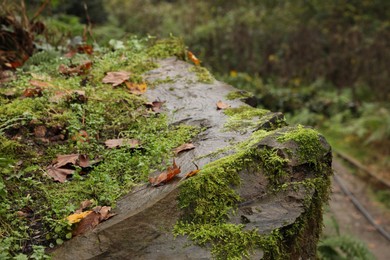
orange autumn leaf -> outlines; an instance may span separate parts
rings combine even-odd
[[[77,223],[81,221],[83,219],[88,215],[94,211],[84,211],[86,212],[76,213],[72,214],[67,217],[66,220],[71,224]]]
[[[216,102],[217,110],[222,110],[226,109],[230,107],[231,106],[221,101],[219,101],[217,103]]]
[[[201,170],[199,169],[195,169],[197,170],[194,170],[186,174],[184,178],[186,179],[195,175]]]
[[[126,81],[125,82],[125,83],[127,87],[132,94],[136,94],[139,95],[145,93],[147,87],[146,83],[134,83]]]
[[[192,52],[188,51],[187,54],[188,58],[196,65],[198,66],[200,65],[200,61]]]
[[[175,160],[173,160],[173,166],[168,168],[167,170],[161,173],[156,177],[150,177],[149,180],[152,186],[158,186],[168,182],[181,172],[180,167],[177,166],[175,162]]]

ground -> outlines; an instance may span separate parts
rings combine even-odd
[[[390,242],[379,233],[375,229],[352,203],[348,197],[343,192],[337,182],[333,180],[332,188],[332,192],[329,204],[329,209],[324,217],[328,220],[327,224],[331,218],[334,217],[340,229],[340,234],[349,234],[363,241],[378,260],[384,260],[388,258]],[[368,182],[363,180],[355,175],[336,158],[333,162],[333,169],[343,182],[346,187],[354,194],[363,205],[373,216],[378,225],[379,224],[389,232],[390,230],[390,211],[371,198],[370,197],[370,188]],[[330,225],[326,225],[325,234],[333,232],[331,223]]]

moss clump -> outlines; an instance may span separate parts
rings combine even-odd
[[[287,142],[291,140],[298,144],[298,150],[299,160],[302,162],[306,162],[312,164],[320,170],[321,166],[321,163],[319,163],[319,159],[323,157],[325,151],[320,141],[320,136],[318,132],[313,129],[308,128],[301,125],[298,125],[296,128],[284,134],[276,139],[280,142]]]
[[[199,66],[193,66],[189,68],[189,71],[192,72],[196,73],[197,78],[199,82],[209,84],[213,83],[215,79],[214,78],[211,74],[206,68]]]
[[[250,254],[256,249],[261,249],[264,253],[264,259],[276,259],[299,258],[299,256],[307,256],[307,258],[315,258],[315,255],[304,255],[308,252],[315,252],[321,228],[322,206],[328,198],[330,183],[330,166],[316,171],[318,177],[297,182],[285,182],[289,176],[288,165],[289,160],[279,156],[277,150],[268,148],[258,149],[258,142],[267,136],[277,133],[273,131],[258,130],[254,132],[250,138],[234,147],[235,153],[215,161],[207,165],[194,177],[185,181],[180,188],[179,205],[184,211],[182,218],[174,228],[175,235],[186,235],[197,244],[201,246],[211,246],[211,252],[214,259],[240,259],[244,257],[250,258]],[[304,201],[305,211],[292,225],[273,230],[269,235],[260,235],[256,229],[247,230],[244,225],[229,223],[229,215],[234,214],[240,198],[234,189],[241,181],[239,174],[247,169],[262,170],[268,180],[270,191],[279,192],[286,190],[305,189],[307,196]],[[310,143],[309,148],[305,148],[299,152],[313,152],[314,147],[323,153],[324,149],[318,139],[318,133],[313,130],[299,127],[278,137],[279,141],[295,140],[299,146]],[[232,116],[242,113],[244,118],[250,118],[263,113],[253,108],[240,107],[236,109],[229,109],[226,114]],[[321,164],[322,157],[301,157],[317,164]],[[304,251],[299,247],[303,244],[308,245],[310,250]]]
[[[229,93],[226,96],[227,99],[230,100],[241,99],[245,99],[253,97],[253,94],[249,92],[241,90],[237,90],[239,91],[233,91]]]
[[[259,150],[253,145],[270,133],[263,131],[259,131],[259,133],[254,133],[250,139],[238,145],[236,153],[215,161],[207,165],[194,177],[185,181],[180,188],[179,205],[184,211],[183,219],[176,224],[174,231],[175,235],[188,235],[196,244],[203,245],[211,244],[212,248],[211,251],[214,258],[219,259],[238,259],[244,256],[248,257],[251,252],[256,248],[260,248],[274,259],[282,259],[284,253],[277,245],[282,243],[277,231],[267,236],[261,236],[257,230],[245,230],[243,225],[237,225],[228,223],[229,215],[234,214],[240,198],[234,188],[239,185],[241,181],[239,173],[246,169],[256,169],[261,168],[266,172],[271,182],[277,184],[282,183],[278,179],[284,176],[283,168],[285,164],[286,160],[279,157],[274,150]]]
[[[186,47],[183,40],[182,39],[177,37],[171,36],[171,37],[164,39],[160,39],[152,43],[152,45],[148,50],[147,54],[151,57],[158,58],[166,58],[170,57],[175,56],[183,60],[185,59],[186,55]]]
[[[237,108],[229,108],[223,111],[229,117],[227,121],[224,126],[226,130],[243,131],[244,131],[250,128],[255,128],[258,124],[258,123],[254,118],[254,117],[258,117],[259,118],[269,112],[268,110],[260,109],[249,106],[244,105]]]

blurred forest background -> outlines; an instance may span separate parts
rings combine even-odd
[[[347,152],[375,168],[382,178],[389,178],[385,172],[390,166],[390,73],[390,1],[380,0],[346,0],[312,1],[300,0],[282,1],[266,0],[262,1],[242,0],[221,1],[175,0],[158,1],[154,0],[89,0],[85,1],[71,0],[53,0],[45,9],[40,17],[46,26],[45,41],[37,47],[43,48],[65,45],[67,39],[83,34],[86,22],[92,26],[93,39],[89,36],[89,41],[105,44],[134,35],[159,37],[180,36],[192,52],[220,79],[255,94],[257,104],[274,111],[283,111],[291,122],[312,125],[320,128],[336,148]],[[42,0],[29,0],[25,5],[32,14],[42,5]]]
[[[44,32],[36,37],[32,52],[43,50],[62,51],[61,47],[79,39],[98,45],[110,45],[114,48],[120,46],[120,40],[124,41],[130,37],[181,37],[188,47],[217,78],[239,88],[253,93],[252,103],[260,107],[284,112],[290,123],[300,123],[317,127],[324,134],[336,151],[349,154],[374,171],[378,179],[390,181],[390,32],[390,0],[288,0],[265,0],[261,1],[249,0],[210,1],[190,0],[84,0],[54,0],[50,1],[30,0],[25,3],[29,18],[39,14],[39,19],[44,25]],[[390,210],[390,193],[387,189],[372,193],[375,198]],[[2,1],[2,15],[21,8],[19,1]],[[44,10],[38,10],[46,2]]]

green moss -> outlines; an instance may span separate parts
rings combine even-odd
[[[226,95],[226,99],[231,100],[240,99],[244,99],[253,97],[253,94],[249,92],[241,90],[236,90],[238,91],[233,91],[231,92]]]
[[[223,111],[229,117],[227,121],[224,126],[226,130],[242,131],[247,129],[256,127],[259,123],[259,122],[253,119],[256,117],[260,118],[264,115],[269,112],[268,110],[260,109],[249,106],[244,105],[237,108],[229,108]]]
[[[305,162],[313,164],[316,167],[321,167],[321,164],[317,161],[324,156],[324,149],[320,141],[320,135],[316,130],[304,127],[302,125],[298,125],[295,129],[288,132],[284,134],[277,138],[278,141],[284,143],[282,142],[295,141],[298,145],[298,152],[299,158],[301,162]]]
[[[177,55],[185,49],[183,44],[173,38],[156,42],[156,46],[149,40],[134,39],[129,40],[124,49],[113,51],[102,48],[92,56],[77,55],[71,59],[62,57],[52,60],[43,55],[38,56],[17,73],[17,79],[0,89],[0,95],[11,91],[15,93],[15,97],[19,97],[26,87],[31,87],[30,80],[35,78],[51,84],[43,89],[42,97],[1,99],[0,116],[0,161],[5,165],[0,170],[0,247],[7,257],[12,258],[21,252],[21,245],[43,242],[34,238],[38,234],[40,239],[46,235],[45,245],[59,243],[71,237],[71,226],[63,219],[78,208],[81,201],[88,199],[94,201],[94,205],[114,206],[118,198],[131,190],[134,185],[146,182],[150,173],[167,167],[164,162],[170,162],[173,155],[172,149],[187,142],[199,133],[199,129],[189,126],[169,126],[167,117],[162,114],[156,114],[144,106],[147,101],[144,97],[129,93],[125,86],[112,87],[111,85],[102,83],[102,78],[110,71],[131,71],[130,82],[143,82],[142,74],[158,66],[152,59],[159,57]],[[57,183],[47,176],[46,168],[58,154],[85,153],[91,159],[101,161],[86,171],[77,167],[75,173],[64,183]],[[58,70],[59,64],[78,64],[88,59],[93,63],[87,75],[71,76],[61,75]],[[140,149],[130,149],[126,147],[115,149],[107,149],[104,144],[105,140],[115,138],[134,138],[141,142]],[[63,140],[57,141],[37,137],[34,130],[37,125],[46,127],[47,131],[62,135]],[[34,212],[34,218],[16,218],[16,212],[25,208]],[[74,90],[85,90],[85,100],[79,100],[75,97],[70,97]],[[79,131],[85,131],[89,136],[80,138]],[[30,226],[39,227],[31,232]],[[63,92],[64,96],[58,96],[58,91]],[[54,97],[58,97],[57,101],[50,101]]]
[[[211,74],[206,68],[199,66],[193,66],[189,68],[189,71],[192,72],[196,73],[197,78],[199,82],[209,84],[213,83],[215,79],[214,78]]]
[[[177,37],[171,36],[171,37],[164,39],[160,39],[154,42],[148,50],[147,52],[150,57],[159,58],[167,58],[172,56],[176,56],[184,60],[186,56],[186,47],[182,39]]]
[[[211,252],[214,259],[240,259],[245,256],[249,258],[254,249],[261,249],[264,253],[264,259],[277,259],[298,258],[306,253],[299,246],[303,244],[308,245],[312,248],[311,252],[315,252],[315,248],[321,228],[322,206],[328,198],[330,183],[330,167],[321,168],[323,172],[317,178],[309,179],[299,182],[287,182],[289,177],[288,160],[279,156],[276,149],[265,148],[261,149],[257,147],[260,140],[274,133],[274,131],[259,130],[254,132],[250,138],[232,148],[235,153],[210,163],[203,168],[197,175],[185,181],[180,188],[179,205],[184,211],[182,218],[174,228],[175,235],[187,235],[196,244],[203,246],[211,246]],[[260,235],[257,230],[248,230],[242,225],[229,223],[229,216],[235,213],[240,198],[234,189],[241,181],[239,174],[248,169],[263,171],[268,180],[270,191],[275,192],[281,192],[285,190],[305,189],[307,196],[304,201],[305,213],[291,225],[273,231],[267,235]],[[303,144],[301,131],[313,139],[313,132],[299,128],[283,135],[279,140],[299,140],[299,145]],[[250,108],[227,109],[227,115],[244,114],[243,118],[251,118],[259,112]],[[312,151],[309,149],[304,152]]]

